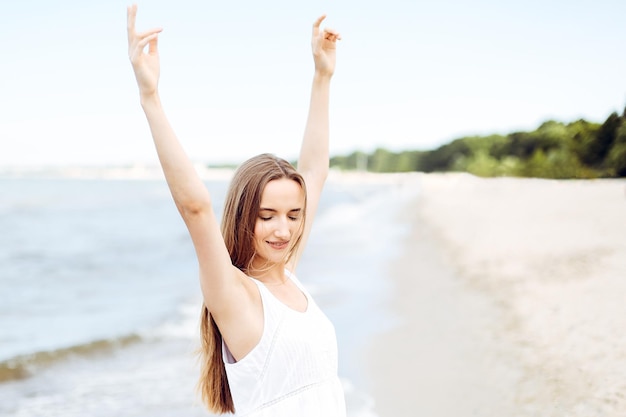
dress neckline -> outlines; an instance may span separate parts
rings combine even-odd
[[[286,304],[275,295],[272,292],[263,282],[257,279],[253,278],[256,281],[261,284],[274,299],[281,305],[288,310],[297,314],[301,314],[303,315],[309,312],[311,308],[311,300],[308,294],[302,286],[297,282],[297,278],[289,271],[285,268],[285,274],[288,280],[290,280],[296,287],[304,296],[306,300],[306,307],[304,311],[297,310],[291,307]]]

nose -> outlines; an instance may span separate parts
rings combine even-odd
[[[287,239],[290,235],[289,224],[287,219],[280,219],[280,221],[278,222],[274,231],[274,235],[279,238],[283,239]]]

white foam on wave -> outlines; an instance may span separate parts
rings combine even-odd
[[[201,299],[189,300],[180,305],[176,314],[170,319],[166,320],[156,327],[147,331],[142,336],[146,338],[172,339],[199,340],[199,327],[201,307]]]

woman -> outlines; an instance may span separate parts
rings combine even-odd
[[[297,171],[286,161],[267,154],[251,158],[236,171],[227,194],[221,228],[212,209],[211,197],[186,155],[166,117],[158,96],[159,60],[157,41],[161,29],[135,32],[136,5],[128,8],[129,55],[139,88],[141,103],[149,124],[160,162],[173,198],[191,236],[198,260],[203,302],[201,327],[203,364],[199,386],[203,399],[212,412],[252,416],[345,416],[344,395],[337,374],[337,352],[334,328],[293,274],[308,237],[328,170],[328,109],[330,81],[335,67],[335,46],[340,37],[337,32],[319,27],[326,16],[318,17],[313,26],[312,46],[315,66],[310,105]]]

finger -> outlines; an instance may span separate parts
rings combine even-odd
[[[158,38],[158,34],[163,30],[159,28],[144,32],[139,35],[134,35],[131,37],[132,39],[129,43],[129,55],[132,57],[136,57],[140,55],[148,44],[153,40]],[[151,44],[148,52],[151,54],[157,53],[157,45],[156,43],[153,45]]]
[[[148,36],[162,32],[163,29],[161,28],[152,28],[152,29],[145,31],[136,35],[137,38],[141,40],[142,39]]]
[[[324,31],[323,37],[326,39],[334,41],[339,40],[341,40],[341,35],[336,31],[332,29],[325,28]]]
[[[150,39],[148,53],[151,55],[157,54],[158,48],[158,36],[155,36],[151,41]]]
[[[342,39],[340,35],[336,34],[338,35],[329,35],[328,39],[334,42]]]
[[[317,18],[316,20],[313,24],[313,34],[316,35],[319,33],[319,28],[321,24],[322,21],[326,18],[326,14],[324,14]]]
[[[158,33],[155,33],[142,39],[137,42],[137,49],[135,50],[142,51],[145,47],[145,46],[149,44],[150,42],[155,41],[158,37]],[[156,42],[154,46],[156,47]]]
[[[132,62],[134,62],[137,60],[143,55],[145,47],[151,42],[155,40],[158,36],[158,34],[154,34],[147,37],[135,43],[131,49],[129,55]],[[157,45],[149,47],[149,53],[156,54],[157,52]]]
[[[129,36],[134,33],[135,29],[136,14],[137,10],[137,6],[135,3],[134,5],[128,6],[127,9],[127,29]]]

